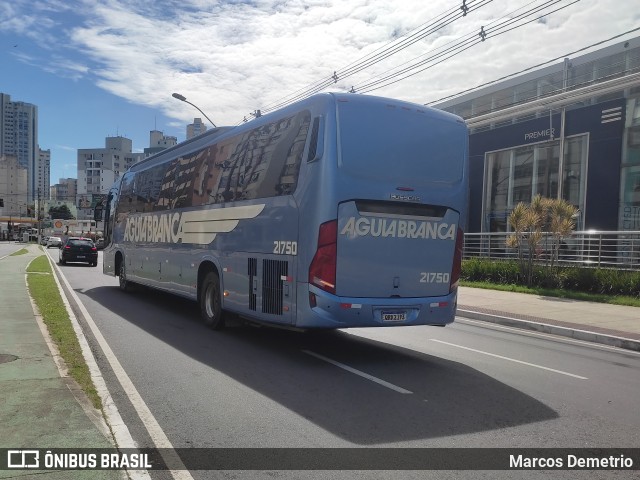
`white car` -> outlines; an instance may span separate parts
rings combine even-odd
[[[57,247],[59,248],[62,244],[62,239],[59,237],[52,236],[48,238],[46,246],[47,246],[47,250],[50,246]]]

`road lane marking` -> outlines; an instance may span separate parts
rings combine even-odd
[[[160,449],[160,454],[168,464],[179,466],[179,470],[168,470],[175,480],[193,480],[192,476],[183,464],[170,441],[137,390],[84,305],[80,300],[59,267],[53,261],[47,253],[50,262],[60,274],[60,279],[68,289],[69,295],[73,298],[94,336],[120,384],[156,447]],[[128,448],[136,448],[127,426],[122,422],[122,429],[127,435],[126,439]],[[108,401],[117,412],[115,404],[107,389]],[[76,332],[80,337],[84,335],[78,322],[77,328],[81,330]],[[67,304],[65,292],[60,288],[63,299]],[[73,312],[69,305],[68,310],[72,316]],[[129,475],[136,471],[130,470]],[[124,447],[120,442],[118,447]],[[143,470],[139,472],[147,473]],[[105,383],[104,388],[107,388]]]
[[[311,351],[307,350],[301,350],[305,353],[319,359],[324,361],[369,380],[383,386],[400,393],[405,394],[412,394],[414,393],[401,387],[395,385],[373,376],[349,366],[336,361]]]
[[[444,344],[455,347],[474,352],[509,361],[553,372],[584,380],[587,380],[588,378],[559,370],[515,359],[491,353],[455,344],[432,338],[431,340],[438,343]]]
[[[483,328],[487,328],[499,330],[504,330],[514,334],[536,337],[540,337],[545,339],[563,343],[588,347],[624,355],[640,355],[640,351],[631,350],[609,345],[591,342],[584,340],[580,340],[569,337],[564,337],[556,334],[534,331],[516,327],[508,326],[481,320],[474,320],[461,316],[456,318],[456,323],[473,325]]]

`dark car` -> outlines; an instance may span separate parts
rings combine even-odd
[[[97,266],[98,258],[98,254],[96,246],[90,238],[74,237],[70,237],[60,246],[59,262],[62,266],[68,262],[82,262],[90,264],[92,266]]]

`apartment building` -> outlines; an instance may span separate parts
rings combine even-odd
[[[105,138],[105,147],[99,148],[77,149],[77,196],[78,218],[83,219],[92,218],[95,205],[107,194],[109,189],[118,178],[134,163],[143,158],[144,154],[132,152],[132,140],[121,136]]]
[[[192,124],[188,124],[186,130],[186,141],[205,132],[207,129],[206,125],[202,122],[201,118],[194,118],[194,122]]]
[[[32,104],[20,101],[12,101],[9,94],[0,93],[0,155],[7,155],[14,156],[17,160],[19,165],[27,170],[27,193],[28,201],[32,204],[37,198],[38,188],[42,188],[38,181],[39,173],[40,150],[38,146],[38,107]]]

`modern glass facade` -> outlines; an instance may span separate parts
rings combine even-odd
[[[483,231],[496,232],[509,232],[508,217],[513,208],[520,202],[529,203],[538,194],[544,197],[555,198],[560,196],[578,208],[580,212],[584,212],[585,198],[588,136],[584,134],[565,139],[564,161],[561,172],[559,140],[545,142],[486,153],[485,166],[485,190],[483,202]],[[582,214],[577,222],[580,229],[584,221]],[[564,182],[560,193],[559,177]]]
[[[463,116],[470,126],[471,183],[469,217],[470,232],[509,232],[508,215],[519,202],[529,203],[535,195],[564,199],[578,208],[577,229],[640,231],[640,36],[575,58],[567,58],[555,64],[440,103],[435,107]]]
[[[623,147],[623,161],[621,169],[621,174],[619,220],[619,229],[623,231],[640,231],[640,96],[627,100],[625,128]]]

